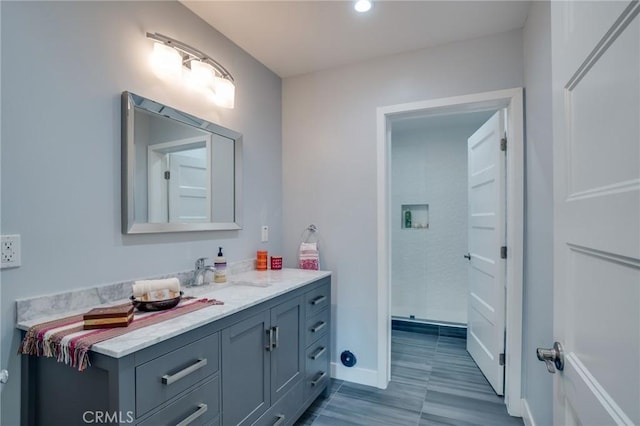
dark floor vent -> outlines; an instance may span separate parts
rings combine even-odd
[[[344,350],[346,351],[343,351],[340,358],[341,358],[341,362],[347,367],[353,367],[356,363],[357,362],[356,358],[354,354],[348,350]]]

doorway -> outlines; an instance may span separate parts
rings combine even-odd
[[[494,110],[443,116],[412,117],[392,121],[391,140],[391,181],[390,185],[391,207],[391,315],[394,320],[462,328],[467,326],[468,260],[462,256],[469,251],[467,225],[469,193],[468,187],[467,139],[490,118]]]
[[[392,308],[391,304],[392,262],[391,237],[399,215],[391,195],[392,126],[400,121],[427,117],[431,119],[470,113],[489,113],[505,108],[508,116],[506,124],[508,145],[506,155],[506,171],[508,178],[505,189],[507,201],[506,230],[507,257],[506,261],[505,324],[505,401],[509,414],[516,416],[521,415],[520,383],[521,379],[522,288],[523,183],[523,129],[522,88],[517,88],[493,92],[383,107],[378,108],[378,301],[378,333],[380,337],[378,349],[378,387],[385,388],[390,379],[391,326]],[[407,202],[406,206],[421,207],[415,211],[421,214],[419,231],[427,229],[428,203],[415,203]]]

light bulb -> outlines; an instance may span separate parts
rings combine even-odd
[[[180,78],[182,70],[182,58],[179,52],[172,48],[161,43],[155,42],[151,60],[154,71],[159,77],[166,78]]]
[[[210,65],[203,62],[197,61],[193,60],[195,61],[191,61],[191,73],[190,78],[193,85],[199,88],[207,88],[212,86],[214,79],[214,70]]]
[[[370,10],[372,6],[372,4],[370,0],[359,0],[355,3],[354,7],[356,11],[362,13],[362,12],[366,12]]]
[[[213,99],[216,104],[222,107],[227,108],[233,109],[235,101],[235,87],[232,81],[221,77],[216,76],[214,79],[214,84]]]

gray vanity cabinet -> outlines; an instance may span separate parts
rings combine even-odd
[[[23,356],[21,425],[37,426],[62,425],[68,426],[95,423],[147,426],[186,424],[195,425],[215,425],[290,426],[303,413],[320,393],[328,391],[330,351],[330,277],[324,277],[308,284],[122,357],[116,358],[93,352],[90,356],[91,366],[81,373],[50,358]],[[72,390],[72,398],[60,391],[62,383],[64,389]]]
[[[252,424],[301,380],[303,369],[302,335],[303,323],[302,305],[303,297],[299,296],[278,305],[269,310],[250,317],[222,331],[222,342],[223,424],[236,425],[248,425]]]

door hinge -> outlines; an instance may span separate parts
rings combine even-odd
[[[164,174],[164,179],[166,180],[170,180],[170,171],[165,171]]]
[[[501,139],[500,143],[500,147],[501,151],[505,151],[506,153],[507,145],[507,139],[506,135]]]
[[[499,356],[499,365],[504,366],[505,364],[505,353],[500,353]]]
[[[507,259],[507,247],[505,246],[501,246],[500,249],[500,258],[503,259]]]

